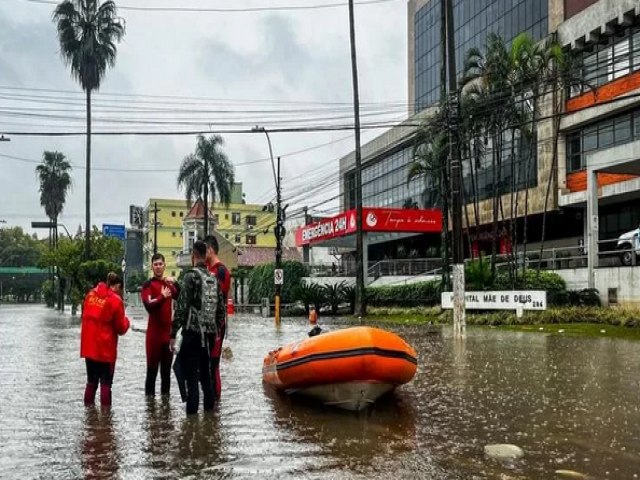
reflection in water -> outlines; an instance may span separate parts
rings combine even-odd
[[[555,470],[575,470],[596,478],[626,479],[640,474],[640,374],[640,343],[507,332],[496,329],[469,328],[464,342],[453,342],[450,327],[435,336],[425,327],[399,327],[394,330],[412,343],[418,353],[418,370],[413,381],[378,401],[370,411],[357,413],[327,408],[308,399],[280,395],[262,385],[262,357],[273,348],[306,337],[307,321],[285,319],[277,330],[270,319],[235,316],[226,344],[234,353],[222,358],[223,399],[213,412],[187,418],[176,389],[169,397],[146,400],[143,389],[145,368],[144,335],[127,335],[121,339],[114,405],[110,412],[83,408],[84,365],[78,355],[79,326],[63,316],[39,307],[0,308],[0,329],[11,332],[0,350],[0,478],[319,478],[357,479],[422,478],[439,480],[500,478],[519,479],[553,479]],[[484,456],[483,446],[493,443],[514,443],[525,451],[524,459],[505,465]],[[342,327],[337,323],[324,322],[324,330]]]
[[[81,461],[85,479],[117,478],[120,462],[118,447],[115,438],[113,426],[113,416],[110,410],[103,410],[93,407],[86,407],[84,422],[85,428],[82,443],[82,450]]]

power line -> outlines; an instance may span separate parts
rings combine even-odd
[[[335,3],[304,5],[288,5],[263,7],[225,8],[212,8],[208,7],[204,8],[188,7],[146,7],[126,5],[118,5],[117,9],[128,11],[157,12],[190,13],[250,13],[280,11],[315,10],[347,7],[346,3]],[[362,1],[354,3],[358,6],[371,5],[391,2],[396,0],[360,0]],[[29,3],[52,5],[57,5],[58,2],[51,0],[22,0]]]

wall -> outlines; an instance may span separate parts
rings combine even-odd
[[[595,279],[596,287],[599,291],[601,300],[605,306],[608,302],[608,288],[617,288],[618,305],[631,308],[640,308],[640,268],[628,267],[611,267],[609,268],[599,268],[595,270]],[[587,288],[587,268],[576,269],[558,270],[557,272],[567,283],[567,289],[580,289]]]

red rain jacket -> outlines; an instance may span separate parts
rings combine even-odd
[[[218,261],[213,266],[207,266],[208,271],[218,279],[219,285],[224,297],[225,301],[227,300],[229,293],[230,286],[231,282],[231,277],[230,273],[226,267],[222,263]]]
[[[104,283],[100,282],[96,287],[89,292],[85,298],[82,311],[81,336],[81,357],[91,359],[95,361],[112,363],[116,361],[118,336],[123,335],[129,330],[130,322],[126,316],[122,299]]]

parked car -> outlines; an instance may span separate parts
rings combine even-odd
[[[640,256],[640,227],[624,233],[619,236],[615,249],[620,250],[619,256],[621,264],[627,266],[632,265],[634,253]]]

